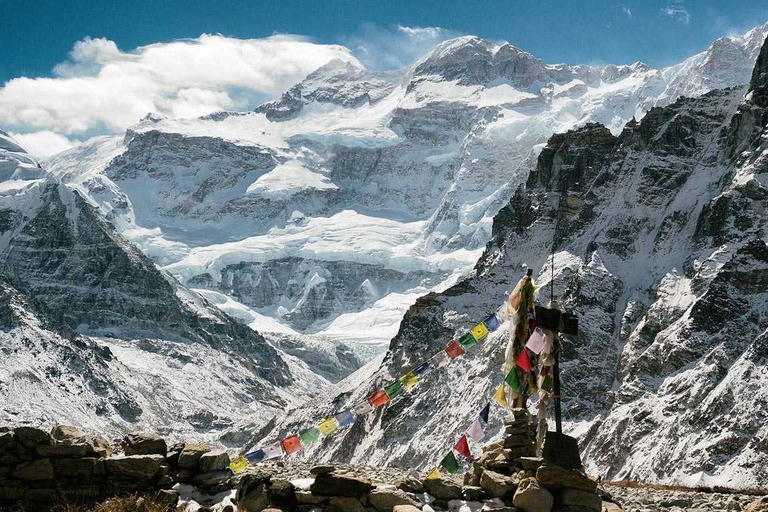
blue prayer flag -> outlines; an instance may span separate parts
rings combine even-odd
[[[500,323],[495,313],[493,313],[486,318],[483,323],[489,331],[494,331],[500,327]]]
[[[354,423],[354,417],[352,413],[349,409],[347,409],[335,415],[334,417],[339,427],[343,427],[350,424]]]
[[[250,463],[254,463],[262,461],[265,457],[265,454],[263,450],[260,449],[255,451],[248,453],[244,456]]]
[[[490,403],[488,403],[483,409],[479,415],[480,419],[487,424],[488,424],[489,419]]]
[[[422,363],[413,370],[414,375],[418,377],[424,376],[430,373],[435,369],[428,361]]]

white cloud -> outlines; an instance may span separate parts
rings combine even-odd
[[[666,7],[661,9],[660,12],[663,15],[669,18],[681,23],[685,25],[689,25],[690,21],[690,14],[685,8],[678,5],[670,5]]]
[[[50,130],[64,134],[84,134],[96,131],[120,132],[150,112],[176,117],[189,117],[203,115],[217,110],[250,107],[245,97],[266,99],[275,97],[308,74],[334,58],[354,61],[352,54],[343,46],[315,44],[301,37],[278,35],[262,39],[241,40],[217,35],[205,34],[196,39],[154,44],[123,53],[111,40],[86,38],[75,44],[67,61],[54,67],[54,76],[49,78],[14,78],[0,88],[0,125],[23,131]]]
[[[623,13],[626,17],[628,19],[632,19],[632,15],[633,16],[631,8],[627,6],[621,6],[621,9]]]
[[[29,154],[38,159],[42,159],[73,147],[80,142],[76,140],[71,140],[64,136],[50,131],[37,131],[39,132],[26,133],[22,134],[16,133],[9,133]]]
[[[367,68],[375,70],[388,70],[399,69],[408,65],[429,52],[438,44],[445,40],[462,35],[461,33],[438,27],[415,27],[399,26],[387,28],[365,23],[361,28],[359,35],[347,38],[343,42],[352,50],[354,54]]]

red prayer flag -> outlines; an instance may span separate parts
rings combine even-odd
[[[467,458],[471,458],[471,454],[470,452],[466,435],[463,435],[454,447],[454,450],[461,454],[463,456]]]
[[[516,364],[527,372],[531,371],[531,363],[530,358],[528,354],[528,350],[524,347],[517,359]]]
[[[454,359],[464,354],[465,351],[458,342],[454,340],[448,345],[445,349],[446,354],[452,359]]]
[[[389,402],[390,399],[384,390],[379,390],[372,394],[369,398],[369,400],[374,407],[379,407]]]
[[[293,435],[284,439],[282,442],[286,455],[289,455],[299,451],[303,448],[300,439],[298,435]]]

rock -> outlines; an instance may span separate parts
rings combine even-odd
[[[501,456],[496,459],[487,461],[485,465],[486,468],[492,471],[495,471],[503,474],[510,475],[511,473],[510,460],[509,460],[503,456]]]
[[[326,465],[320,465],[310,468],[310,475],[316,476],[321,474],[325,474],[333,472],[336,468],[334,466]]]
[[[112,447],[106,439],[95,434],[83,432],[74,427],[62,425],[58,425],[51,430],[51,436],[61,444],[85,444],[87,451],[86,455],[91,456],[97,455],[101,457],[107,457],[112,455],[113,451]]]
[[[20,480],[49,480],[54,478],[54,470],[50,459],[45,459],[39,459],[28,463],[24,463],[16,467],[12,474],[13,477]]]
[[[532,438],[526,435],[515,435],[504,438],[503,447],[506,448],[512,448],[532,445],[534,441]]]
[[[504,453],[504,457],[508,460],[515,460],[521,457],[531,457],[535,455],[535,446],[533,442],[529,444],[524,446],[519,446],[505,449],[503,453]]]
[[[25,500],[38,503],[53,503],[56,499],[56,491],[53,489],[37,488],[35,489],[27,489],[24,496]]]
[[[483,449],[483,453],[491,452],[497,450],[501,450],[503,447],[503,440],[500,440],[483,446],[482,451]]]
[[[215,486],[227,482],[230,476],[230,470],[217,470],[199,474],[192,478],[192,483],[196,485],[209,486]]]
[[[371,489],[372,485],[369,480],[351,475],[344,475],[334,472],[321,474],[316,476],[315,480],[310,487],[311,492],[318,495],[339,496],[358,498],[366,493]]]
[[[409,505],[418,506],[418,502],[410,497],[403,490],[379,489],[378,488],[373,490],[369,493],[368,500],[369,504],[375,508],[379,512],[391,512],[394,507],[398,505]]]
[[[235,499],[238,505],[238,510],[242,509],[247,512],[259,512],[269,505],[268,484],[271,479],[270,474],[263,472],[249,472],[242,475],[238,481]]]
[[[166,460],[171,466],[176,467],[178,466],[178,462],[179,456],[184,447],[184,443],[175,443],[169,447],[166,456]]]
[[[157,434],[149,432],[134,432],[125,436],[121,444],[121,448],[126,455],[146,455],[157,454],[165,457],[167,454],[167,446],[165,440]]]
[[[0,485],[0,501],[16,501],[21,500],[24,494],[24,488],[17,486],[12,482],[2,482]]]
[[[575,507],[584,507],[598,512],[602,512],[602,500],[599,495],[593,492],[587,492],[582,490],[570,488],[564,488],[558,495],[558,506]]]
[[[622,512],[623,510],[620,506],[614,503],[610,502],[603,502],[603,512]]]
[[[480,485],[491,498],[500,498],[506,495],[511,496],[515,491],[517,486],[515,481],[512,478],[490,470],[483,471],[480,481]]]
[[[0,453],[2,453],[14,450],[16,446],[15,436],[14,436],[13,432],[4,432],[0,434]]]
[[[175,507],[179,500],[180,496],[179,491],[166,489],[163,489],[154,494],[154,501],[161,505],[165,505],[176,508]]]
[[[129,479],[146,481],[151,479],[158,471],[164,460],[163,456],[157,454],[143,455],[119,456],[105,459],[106,471],[108,475]]]
[[[418,508],[414,506],[410,505],[398,505],[394,507],[392,512],[420,512]]]
[[[14,430],[14,435],[17,442],[28,448],[34,448],[40,445],[48,445],[53,444],[53,439],[49,433],[37,428],[31,427],[16,427]]]
[[[518,460],[522,466],[524,470],[536,472],[540,466],[544,464],[544,459],[539,457],[520,457]]]
[[[290,481],[279,479],[277,480],[272,480],[268,489],[271,504],[281,508],[294,509],[297,503],[294,486]]]
[[[306,491],[299,490],[295,490],[295,494],[298,505],[299,504],[317,505],[326,503],[328,501],[328,497],[315,495],[310,492]]]
[[[411,471],[404,477],[398,477],[395,482],[396,487],[404,491],[413,493],[415,494],[424,492],[424,485],[419,477],[418,473]]]
[[[69,486],[58,491],[64,496],[66,500],[71,501],[79,502],[96,500],[102,497],[103,493],[100,485],[77,485],[73,486]]]
[[[540,484],[551,489],[569,488],[581,490],[592,493],[596,492],[597,482],[582,473],[578,471],[565,469],[550,463],[544,463],[536,472],[536,477]]]
[[[50,434],[53,439],[61,441],[78,437],[82,435],[83,433],[75,427],[58,424],[52,429]]]
[[[486,496],[486,492],[482,487],[478,486],[473,486],[465,485],[462,489],[462,499],[469,501],[482,501]]]
[[[527,410],[520,408],[511,410],[511,414],[506,415],[503,419],[504,426],[514,425],[522,423],[529,424],[529,416]]]
[[[80,458],[85,456],[88,450],[86,444],[54,444],[50,445],[40,445],[36,447],[37,455],[41,457],[62,458]]]
[[[750,503],[747,506],[744,510],[744,512],[768,512],[768,497],[763,497]]]
[[[513,498],[513,504],[519,508],[526,512],[550,512],[554,502],[554,497],[547,489],[541,486],[535,478],[527,478],[520,481]]]
[[[335,512],[366,512],[366,509],[358,499],[350,497],[337,496],[333,496],[329,499],[328,506],[328,510]]]
[[[229,468],[230,459],[229,455],[224,451],[218,450],[220,451],[213,451],[202,454],[198,461],[198,470],[201,472],[207,472]]]
[[[202,443],[189,443],[184,446],[179,455],[178,460],[178,467],[184,469],[191,469],[195,467],[202,455],[210,451],[210,447],[206,444]]]
[[[64,459],[55,461],[54,466],[54,472],[56,476],[73,477],[89,476],[94,473],[94,469],[98,461],[96,458],[79,458],[75,459]]]
[[[461,487],[452,481],[450,480],[439,478],[441,479],[425,479],[423,483],[425,491],[432,496],[440,500],[461,499]]]

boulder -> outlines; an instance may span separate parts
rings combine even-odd
[[[80,458],[85,456],[88,450],[86,444],[54,444],[50,445],[40,445],[36,447],[36,452],[39,457],[64,458]]]
[[[462,499],[469,501],[482,501],[486,496],[486,492],[482,487],[478,486],[473,486],[465,485],[462,489]]]
[[[425,492],[440,500],[444,500],[461,499],[461,486],[450,480],[439,478],[441,479],[425,479],[423,482]]]
[[[272,480],[269,486],[269,495],[271,504],[282,509],[287,509],[291,510],[296,507],[297,501],[295,494],[295,489],[293,484],[286,480],[279,479],[275,480]]]
[[[595,493],[597,486],[597,482],[580,472],[575,470],[565,469],[550,463],[545,463],[536,470],[536,478],[542,485],[548,488],[553,489],[569,488],[581,490],[591,493]]]
[[[159,491],[153,495],[154,501],[158,504],[167,506],[175,508],[179,500],[180,496],[179,491],[167,489],[164,489]]]
[[[14,450],[16,446],[15,436],[14,436],[13,432],[2,432],[0,435],[0,453],[8,452]]]
[[[532,445],[535,440],[527,435],[515,435],[504,438],[503,447],[506,448],[512,448]]]
[[[134,432],[125,436],[121,444],[121,448],[126,455],[146,455],[157,454],[165,457],[167,454],[167,446],[165,440],[158,435],[150,432]]]
[[[295,490],[295,494],[297,502],[300,505],[304,504],[309,505],[318,505],[326,503],[328,501],[328,497],[324,496],[319,496],[315,495],[308,491]]]
[[[80,477],[93,475],[98,459],[94,458],[77,458],[75,459],[64,459],[55,461],[54,466],[54,472],[56,476],[71,477]]]
[[[394,507],[398,505],[408,505],[419,506],[418,502],[409,496],[404,491],[397,489],[382,489],[376,488],[369,493],[368,500],[369,504],[375,508],[379,512],[391,512]]]
[[[198,460],[198,470],[201,472],[207,472],[229,468],[230,459],[229,455],[224,451],[219,450],[217,451],[213,451],[202,454]]]
[[[191,469],[196,467],[198,462],[202,455],[210,451],[210,447],[206,444],[202,443],[190,443],[185,445],[179,454],[178,459],[178,467],[184,469]]]
[[[21,500],[24,494],[24,487],[18,486],[13,482],[0,482],[0,501],[16,501]]]
[[[318,495],[335,496],[340,496],[358,498],[365,494],[371,489],[372,485],[369,480],[351,475],[341,474],[334,472],[317,475],[310,487],[311,492]]]
[[[614,503],[610,502],[604,502],[603,504],[603,508],[604,512],[622,512],[623,509],[618,505]],[[768,511],[768,507],[764,510]]]
[[[196,485],[209,486],[216,486],[227,482],[230,477],[230,470],[217,470],[215,471],[211,471],[199,474],[192,478],[192,483]]]
[[[261,510],[268,506],[269,502],[268,487],[271,477],[268,473],[248,471],[241,476],[238,481],[235,499],[239,508],[247,512],[261,512]]]
[[[104,438],[92,433],[86,433],[81,431],[74,427],[62,425],[57,425],[52,429],[51,434],[52,438],[58,441],[58,444],[81,444],[85,445],[87,451],[86,455],[93,456],[107,457],[112,455],[113,451],[111,444]]]
[[[27,489],[24,496],[25,500],[38,503],[43,503],[47,504],[56,501],[56,492],[54,489],[40,488],[36,488],[34,489]]]
[[[550,512],[554,503],[554,496],[545,488],[541,486],[535,478],[527,478],[521,480],[515,493],[513,499],[513,504],[525,512]]]
[[[30,462],[18,465],[12,473],[13,478],[21,480],[30,480],[34,481],[41,480],[49,480],[54,478],[54,470],[50,459],[40,459]]]
[[[517,460],[522,466],[524,470],[536,472],[540,466],[544,464],[544,459],[539,457],[521,457]]]
[[[491,498],[500,498],[506,495],[512,495],[516,489],[516,479],[501,474],[490,470],[485,470],[482,475],[480,481],[481,486]]]
[[[521,457],[531,457],[535,455],[535,445],[532,441],[530,444],[524,446],[520,446],[504,449],[503,453],[505,458],[509,460],[515,460]]]
[[[511,414],[506,415],[503,419],[504,426],[516,425],[522,423],[529,424],[529,416],[527,410],[520,408],[511,410]]]
[[[392,512],[420,512],[418,508],[414,506],[410,505],[399,505],[394,507]]]
[[[53,444],[53,439],[49,433],[40,429],[32,427],[16,427],[14,431],[14,435],[17,442],[28,448],[34,448],[40,445],[48,445]]]
[[[424,492],[424,485],[419,477],[418,473],[411,471],[404,477],[398,477],[395,482],[397,488],[407,492],[414,493],[420,493]]]
[[[164,461],[163,456],[157,454],[143,455],[119,456],[105,459],[106,471],[108,475],[127,479],[144,481],[149,480],[156,475]]]
[[[358,499],[352,497],[332,496],[329,500],[327,510],[334,512],[366,512],[366,509]]]
[[[314,476],[330,473],[336,470],[335,466],[327,465],[320,465],[310,468],[310,474]]]
[[[601,512],[602,508],[602,500],[599,495],[593,492],[587,492],[582,490],[570,488],[565,488],[558,494],[558,505],[568,507],[582,507],[590,509],[596,512]]]

